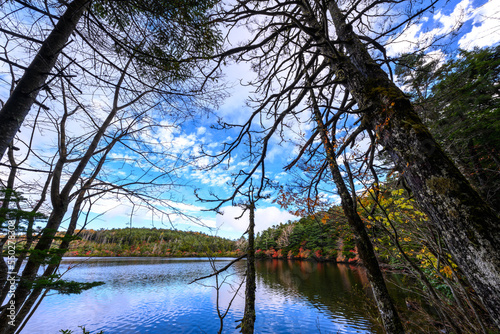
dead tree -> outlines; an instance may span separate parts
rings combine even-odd
[[[376,145],[380,145],[403,176],[407,185],[442,236],[445,243],[498,326],[500,307],[500,255],[496,245],[500,244],[499,218],[480,197],[438,145],[416,114],[410,101],[392,81],[384,44],[389,43],[391,37],[432,7],[434,2],[422,8],[412,1],[407,2],[410,7],[404,8],[405,2],[380,1],[374,3],[303,0],[295,2],[242,1],[221,14],[223,21],[232,26],[248,25],[254,33],[248,43],[235,48],[230,48],[219,57],[220,62],[230,56],[239,61],[251,61],[257,76],[253,83],[257,93],[251,104],[254,108],[244,124],[220,123],[221,128],[238,128],[240,133],[216,158],[218,162],[229,160],[240,145],[249,139],[251,150],[248,156],[252,164],[249,169],[240,171],[235,180],[236,193],[259,170],[265,175],[266,156],[273,140],[287,141],[286,130],[294,122],[312,122],[314,118],[304,106],[308,94],[306,75],[313,88],[329,87],[328,104],[318,107],[341,111],[340,115],[357,115],[356,129],[336,147],[335,157],[339,155],[362,134],[368,135]],[[300,147],[300,156],[320,136],[318,131],[309,134]],[[395,22],[392,15],[406,15],[406,19]],[[375,18],[386,20],[384,24],[376,25]],[[339,91],[345,92],[339,99]]]

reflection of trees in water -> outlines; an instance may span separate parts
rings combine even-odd
[[[282,294],[284,289],[286,294],[303,298],[314,304],[327,309],[333,314],[340,314],[347,319],[356,320],[362,318],[367,318],[371,302],[367,303],[367,293],[368,280],[362,268],[343,264],[327,263],[321,263],[309,261],[265,260],[256,262],[256,269],[258,280],[258,286],[264,286],[273,293]]]

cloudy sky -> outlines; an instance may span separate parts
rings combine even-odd
[[[389,44],[388,55],[393,56],[421,48],[429,41],[436,37],[447,35],[452,29],[456,28],[457,22],[463,22],[459,36],[453,40],[451,46],[446,47],[453,49],[460,48],[470,50],[476,47],[485,47],[500,43],[500,7],[498,1],[484,1],[463,0],[457,1],[442,2],[444,6],[427,15],[419,22],[406,28],[406,32]],[[240,215],[240,208],[226,206],[224,216],[208,213],[204,215],[204,220],[208,225],[220,227],[219,234],[227,236],[235,237],[246,229],[247,221],[245,217],[238,220],[233,218]],[[248,88],[236,85],[229,97],[218,112],[228,122],[236,122],[240,123],[245,120],[248,111],[244,104],[244,100],[250,92]],[[256,215],[257,230],[262,230],[274,224],[291,220],[298,219],[287,212],[267,201],[259,203]],[[196,171],[191,176],[193,181],[201,186],[219,189],[232,179],[230,175],[232,171],[237,170],[241,167],[236,164],[225,170],[220,168],[207,172]],[[283,178],[283,172],[282,168],[289,159],[293,157],[293,147],[289,147],[275,145],[268,156],[269,164],[268,170],[275,179]],[[180,135],[185,138],[185,142],[189,142],[195,145],[200,142],[209,143],[217,142],[222,134],[213,131],[207,126],[202,126],[195,129],[187,129]],[[227,79],[236,83],[248,81],[251,76],[249,66],[243,64],[229,67],[226,73]],[[443,54],[440,49],[433,48],[429,51],[439,55]],[[201,203],[194,203],[195,206],[208,207]]]
[[[233,174],[248,167],[247,162],[241,159],[245,151],[237,151],[231,164],[218,166],[210,170],[200,169],[209,163],[208,157],[197,159],[189,166],[184,166],[177,171],[177,175],[185,186],[177,188],[173,198],[166,197],[162,202],[159,198],[157,205],[167,211],[173,208],[200,220],[197,224],[177,215],[169,216],[175,228],[208,232],[231,238],[237,238],[245,231],[248,221],[247,215],[237,219],[241,214],[241,209],[227,204],[222,206],[223,216],[210,210],[215,204],[198,201],[192,190],[197,189],[201,197],[210,199],[210,192],[222,197],[230,194],[232,188],[228,185],[233,179]],[[459,36],[450,43],[445,43],[447,50],[459,48],[470,50],[475,47],[484,47],[498,44],[500,40],[500,5],[498,0],[463,0],[461,1],[441,1],[435,10],[410,26],[405,27],[405,31],[388,44],[388,55],[392,57],[424,47],[436,37],[445,36],[456,27],[458,22],[462,23]],[[171,124],[150,135],[174,156],[186,158],[200,156],[202,151],[216,153],[222,142],[231,140],[237,134],[233,131],[224,131],[211,128],[218,116],[226,122],[240,124],[245,121],[251,111],[245,103],[252,90],[239,84],[252,80],[253,75],[249,64],[230,64],[224,68],[225,80],[232,86],[227,97],[213,115],[178,126]],[[86,227],[95,229],[124,227],[131,223],[135,227],[172,227],[168,219],[144,209],[134,207],[125,199],[111,197],[101,199],[95,203],[89,217],[95,219]],[[276,181],[287,181],[282,167],[293,158],[295,148],[292,142],[279,143],[277,139],[272,142],[266,160],[267,176]],[[258,232],[278,223],[298,218],[273,204],[272,199],[259,201],[256,213],[256,223]],[[144,177],[144,171],[139,167],[140,162],[132,158],[128,164],[119,166],[111,166],[113,177],[134,178]],[[36,141],[42,147],[54,142],[54,138],[46,133]],[[124,161],[128,153],[124,150],[117,149],[111,157]],[[438,46],[427,50],[439,57],[444,57],[445,52]],[[293,131],[306,133],[311,130],[309,125],[297,126]],[[103,105],[99,110],[105,110],[110,101],[99,100],[94,103]],[[151,170],[149,177],[154,177],[159,171]],[[240,32],[238,37],[249,36],[248,32]],[[75,126],[75,133],[83,128]],[[332,201],[336,200],[336,196],[331,196]],[[129,218],[133,211],[133,219]]]

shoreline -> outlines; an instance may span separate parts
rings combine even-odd
[[[237,258],[243,254],[235,255],[218,255],[216,256],[202,255],[198,255],[186,256],[171,256],[165,255],[161,256],[157,255],[152,256],[144,255],[137,255],[133,256],[127,255],[123,256],[117,255],[112,256],[90,255],[64,255],[61,259],[76,258],[142,258],[160,258],[173,259],[206,258],[213,258],[217,259],[222,258],[229,258],[233,259]],[[256,257],[255,259],[259,261],[277,260],[296,261],[304,261],[322,263],[332,263],[345,264],[357,266],[362,266],[362,263],[359,261],[337,261],[336,259],[314,258],[316,257],[303,258],[295,257],[297,258],[279,257]],[[246,261],[246,258],[241,259]]]

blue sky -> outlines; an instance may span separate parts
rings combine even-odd
[[[248,162],[242,159],[245,153],[241,148],[234,156],[230,165],[222,165],[210,170],[199,169],[210,162],[205,158],[196,159],[192,166],[181,166],[176,170],[177,182],[185,185],[165,190],[155,189],[145,190],[158,200],[156,204],[167,212],[174,208],[186,214],[197,217],[201,224],[210,228],[203,227],[175,214],[169,217],[176,228],[186,230],[201,231],[231,238],[238,238],[247,227],[248,218],[234,219],[241,214],[241,209],[227,204],[223,205],[224,216],[208,210],[215,204],[199,202],[192,191],[198,189],[201,196],[208,199],[211,192],[223,197],[231,193],[232,174],[248,169]],[[450,43],[445,43],[449,49],[483,47],[500,43],[500,4],[498,0],[463,0],[438,3],[436,9],[406,28],[405,33],[389,43],[387,50],[390,57],[422,47],[427,47],[426,42],[434,37],[445,36],[456,24],[459,19],[464,22],[459,35]],[[236,132],[211,129],[218,116],[227,122],[240,124],[247,120],[250,110],[245,103],[251,93],[251,88],[239,84],[251,80],[253,76],[250,64],[228,64],[224,69],[225,79],[232,87],[228,91],[228,96],[214,113],[180,125],[165,123],[165,127],[150,135],[155,144],[162,146],[169,154],[187,159],[193,156],[199,156],[202,148],[214,154],[220,148],[221,142],[230,140],[236,136]],[[133,227],[172,227],[166,215],[156,214],[147,209],[135,208],[125,198],[107,197],[96,202],[92,208],[89,218],[93,219],[87,227],[95,229],[125,227],[131,223]],[[287,182],[287,176],[282,167],[293,158],[296,147],[293,142],[293,132],[309,133],[312,128],[310,124],[302,124],[294,123],[289,133],[291,140],[287,142],[279,142],[277,138],[272,140],[266,160],[267,177],[280,182]],[[142,168],[140,160],[122,147],[117,147],[112,156],[117,162],[109,165],[107,170],[110,178],[134,180],[142,177],[144,181],[159,175],[159,170],[148,169],[146,174]],[[258,202],[256,214],[257,231],[262,230],[272,225],[298,218],[273,204],[271,199]],[[40,147],[53,145],[55,139],[46,133],[36,140]],[[444,58],[443,46],[428,49],[436,57]],[[251,36],[245,29],[232,34],[239,40]],[[338,196],[324,193],[333,202],[338,202]],[[94,105],[107,105],[110,101],[92,101]],[[158,163],[167,158],[156,156]],[[76,125],[73,131],[77,133],[81,129]]]
[[[437,5],[437,9],[427,15],[413,26],[407,28],[408,34],[399,38],[395,43],[391,43],[388,51],[390,56],[394,56],[400,53],[412,51],[417,47],[416,41],[436,36],[444,35],[455,26],[457,20],[462,17],[464,22],[459,35],[451,41],[450,49],[460,48],[469,49],[494,45],[500,42],[500,4],[496,1],[478,0],[480,1],[465,0],[459,1],[441,2],[444,6]],[[230,96],[217,112],[225,121],[241,123],[246,120],[249,110],[243,103],[250,93],[249,88],[236,85],[231,92]],[[193,172],[191,181],[202,189],[209,188],[217,193],[228,194],[227,190],[224,186],[225,181],[231,180],[230,172],[244,166],[244,162],[240,162],[236,160],[229,170],[218,169],[208,172]],[[286,182],[286,176],[282,168],[294,155],[294,146],[288,142],[277,146],[275,141],[267,158],[267,169],[269,176]],[[212,224],[216,220],[216,226],[220,227],[219,234],[225,236],[236,237],[245,229],[247,220],[243,218],[239,222],[233,218],[239,214],[239,209],[227,206],[223,217],[209,213],[203,214],[204,219]],[[258,203],[257,216],[257,229],[261,230],[275,224],[297,218],[267,201],[262,201]],[[207,144],[218,142],[222,138],[233,137],[235,133],[223,133],[210,129],[208,122],[183,129],[184,136],[195,142],[203,141]],[[241,80],[245,81],[252,77],[248,64],[228,66],[226,74],[228,80],[236,83]],[[442,53],[438,47],[430,50],[441,57]],[[199,202],[190,202],[196,206],[207,207],[207,205]],[[338,201],[338,197],[329,195],[333,202]],[[306,126],[302,130],[307,133],[310,129]]]

